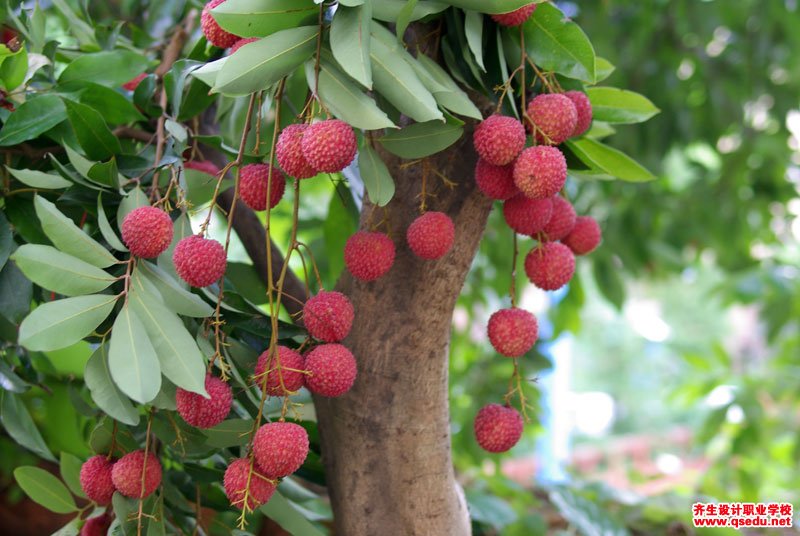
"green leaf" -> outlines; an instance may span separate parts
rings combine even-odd
[[[63,84],[72,81],[87,81],[110,87],[120,86],[145,71],[148,66],[147,58],[139,54],[125,50],[114,50],[80,55],[70,63],[66,67],[59,77],[59,82]]]
[[[4,213],[0,211],[0,270],[3,269],[14,246],[13,232],[9,223]]]
[[[120,203],[117,213],[117,226],[120,230],[125,216],[132,211],[137,208],[150,205],[147,195],[137,186],[137,187],[129,191]]]
[[[54,204],[43,197],[37,195],[34,200],[35,209],[42,226],[43,231],[56,247],[60,250],[98,267],[105,268],[118,262],[103,246],[90,237],[74,224],[74,222],[59,211]]]
[[[8,94],[18,88],[25,80],[28,69],[28,54],[25,48],[21,47],[17,53],[5,58],[0,65],[0,81]]]
[[[384,206],[389,203],[393,197],[395,192],[395,186],[394,181],[385,164],[378,154],[368,144],[359,149],[358,162],[360,175],[364,183],[371,201],[379,206]]]
[[[20,325],[19,334],[19,343],[32,351],[45,351],[61,349],[76,343],[93,332],[102,321],[108,316],[117,300],[117,296],[101,295],[89,295],[58,300],[40,305],[29,314]]]
[[[96,163],[89,169],[88,173],[89,179],[97,183],[114,188],[119,188],[119,178],[120,178],[115,158],[113,157],[106,162],[100,162]]]
[[[483,0],[441,0],[450,5],[458,7],[464,10],[470,10],[485,13],[495,14],[508,13],[516,10],[522,7],[542,0],[494,0],[490,2]]]
[[[615,71],[616,67],[608,60],[604,58],[597,56],[596,59],[596,64],[595,83],[605,80],[607,78]]]
[[[387,22],[396,22],[403,8],[404,8],[408,0],[372,0],[373,16],[375,19]],[[419,1],[415,7],[411,17],[412,22],[433,14],[441,12],[448,8],[448,5],[442,2],[426,1]]]
[[[80,483],[80,472],[82,465],[82,461],[75,456],[67,452],[62,451],[60,455],[59,465],[61,477],[69,489],[74,495],[82,498],[86,498]]]
[[[390,132],[378,140],[389,152],[406,159],[413,159],[422,158],[442,151],[460,139],[463,133],[463,126],[457,124],[443,123],[436,121],[431,121],[423,123],[417,123],[396,131]]]
[[[21,105],[11,114],[0,132],[0,146],[6,146],[15,145],[35,138],[54,127],[66,119],[66,109],[61,99],[54,95],[43,95],[32,98]]]
[[[535,63],[545,70],[551,71],[580,80],[593,83],[595,79],[595,54],[592,44],[578,25],[566,18],[560,10],[550,3],[545,3],[539,5],[531,18],[524,24],[525,40],[528,53]],[[510,32],[515,43],[519,44],[517,32]]]
[[[407,0],[405,5],[398,14],[396,24],[396,33],[398,42],[402,44],[403,43],[404,35],[413,18],[414,12],[419,0]]]
[[[343,184],[339,182],[333,192],[328,205],[328,212],[323,224],[323,235],[328,267],[328,273],[330,281],[336,281],[344,266],[343,252],[348,238],[357,230],[358,222],[358,212],[349,189]]]
[[[33,285],[17,267],[14,263],[6,263],[0,273],[0,316],[15,324],[21,321],[26,314],[30,311],[33,289]],[[7,338],[11,340],[14,336],[10,334]]]
[[[586,92],[592,105],[593,119],[613,124],[627,124],[644,122],[661,111],[650,100],[636,92],[609,87],[591,87]]]
[[[217,448],[230,448],[245,445],[249,439],[249,433],[252,431],[253,423],[252,419],[229,419],[212,428],[200,431],[207,437],[207,445]]]
[[[42,189],[61,189],[71,187],[72,183],[58,175],[46,173],[39,171],[27,169],[13,169],[7,166],[6,167],[9,173],[21,182],[33,188]]]
[[[575,140],[567,140],[567,145],[579,158],[591,168],[600,170],[625,181],[638,182],[650,181],[656,178],[653,174],[641,165],[623,153],[588,137]]]
[[[1,404],[0,409],[0,418],[7,433],[20,445],[35,453],[40,457],[50,461],[55,461],[55,458],[45,443],[27,408],[21,400],[14,393],[0,391]]]
[[[109,367],[112,378],[121,391],[134,400],[141,403],[150,402],[158,394],[161,383],[160,365],[154,348],[149,338],[142,322],[127,303],[121,310],[114,323],[111,338],[109,352]]]
[[[629,536],[629,531],[609,513],[607,509],[596,502],[590,500],[569,489],[560,486],[549,493],[550,500],[558,509],[566,520],[582,534],[601,534],[605,536]]]
[[[290,73],[311,56],[314,52],[319,31],[317,26],[304,26],[280,31],[251,44],[245,49],[227,59],[217,75],[213,90],[228,95],[245,95],[268,88]]]
[[[278,31],[297,27],[307,19],[317,20],[319,8],[312,0],[227,0],[211,11],[212,15],[221,27],[237,36],[246,37],[263,37],[273,34]]]
[[[119,389],[114,382],[110,370],[108,360],[108,344],[101,344],[87,361],[84,373],[84,380],[90,391],[92,399],[102,411],[114,419],[128,425],[134,426],[138,424],[140,419],[139,413],[130,401]]]
[[[331,25],[330,44],[333,55],[337,62],[347,74],[367,88],[372,90],[372,74],[370,58],[370,25],[372,10],[370,2],[357,7],[339,7],[336,12]]]
[[[119,92],[110,88],[96,83],[84,81],[73,81],[58,87],[58,93],[63,96],[77,101],[94,109],[102,112],[103,117],[107,123],[116,125],[129,123],[143,120],[144,116],[137,110],[133,103]]]
[[[63,483],[50,473],[37,467],[23,466],[14,470],[14,477],[21,488],[33,501],[53,512],[60,514],[67,514],[78,510],[74,500],[69,491]]]
[[[483,17],[480,13],[473,11],[465,11],[465,33],[468,45],[479,67],[486,73],[483,58]]]
[[[121,152],[121,147],[118,139],[114,136],[100,113],[88,106],[68,100],[64,100],[68,117],[79,143],[89,158],[95,160],[105,160]]]
[[[52,0],[52,4],[58,9],[69,22],[71,31],[81,45],[90,49],[98,47],[93,27],[80,17],[70,6],[65,0]]]
[[[449,111],[460,115],[480,120],[483,117],[480,111],[466,94],[443,68],[426,55],[420,53],[414,65],[415,70],[419,73],[418,69],[425,69],[429,76],[445,89],[445,91],[434,91],[433,95],[437,103]]]
[[[110,246],[118,251],[129,251],[122,243],[113,230],[107,217],[102,201],[102,193],[99,192],[97,202],[97,216],[99,228],[104,239],[108,242]]]
[[[262,513],[277,523],[285,530],[294,536],[323,536],[325,535],[300,512],[277,490],[268,503],[258,508]]]
[[[46,245],[24,244],[17,249],[11,258],[15,261],[18,267],[31,281],[48,290],[67,296],[76,296],[96,293],[108,287],[115,279],[110,274],[86,262]]]
[[[619,271],[614,265],[611,259],[606,257],[593,260],[593,273],[599,289],[605,298],[619,310],[621,310],[625,299],[625,291],[624,284],[620,276]]]
[[[138,265],[139,274],[153,284],[164,300],[165,305],[172,311],[181,315],[200,318],[210,317],[215,310],[197,295],[181,287],[177,282],[158,266],[141,260]]]

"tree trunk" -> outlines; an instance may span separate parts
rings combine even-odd
[[[426,189],[436,191],[437,196],[428,199],[429,210],[445,211],[454,221],[456,229],[455,247],[443,258],[436,261],[421,260],[412,254],[405,242],[405,230],[419,214],[423,164],[401,168],[401,159],[383,153],[398,189],[386,215],[397,252],[395,263],[389,273],[373,283],[359,282],[345,272],[337,287],[353,301],[356,315],[352,331],[344,342],[358,360],[358,376],[351,392],[337,399],[315,398],[327,480],[334,513],[336,534],[343,536],[464,536],[472,533],[466,503],[452,467],[448,396],[448,347],[453,309],[478,246],[492,203],[476,190],[473,179],[475,158],[469,130],[455,146],[426,160],[426,164],[458,183],[451,191],[433,172],[428,173]],[[366,219],[373,210],[372,226],[381,220],[383,210],[365,203],[360,228],[370,227]]]

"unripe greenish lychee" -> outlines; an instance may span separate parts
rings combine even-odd
[[[526,257],[524,265],[526,273],[531,282],[539,288],[545,290],[556,290],[567,284],[573,278],[575,267],[575,260],[574,255],[568,247],[558,242],[545,242],[533,248]]]
[[[135,498],[146,498],[159,487],[162,477],[162,469],[160,461],[152,452],[148,452],[146,459],[144,450],[136,450],[120,458],[114,465],[112,471],[112,480],[116,490],[126,497]],[[142,479],[144,473],[144,491],[142,487]]]
[[[546,146],[536,146],[525,149],[515,161],[513,174],[515,184],[523,194],[534,199],[538,199],[551,197],[560,191],[566,182],[567,174],[567,167],[566,160],[563,154],[558,148]]]
[[[298,424],[287,422],[272,422],[263,425],[259,428],[253,442],[253,451],[258,467],[263,475],[271,479],[281,478],[290,475],[300,468],[308,455],[309,445],[308,435],[305,429]]]
[[[558,145],[572,136],[576,128],[578,118],[576,108],[571,99],[563,94],[540,94],[530,101],[527,108],[527,114],[535,129],[536,140],[540,143],[551,145]]]
[[[179,276],[190,285],[194,287],[205,287],[219,280],[224,274],[226,267],[226,255],[224,249],[220,243],[212,239],[206,239],[198,235],[191,235],[180,240],[173,251],[173,262]]]
[[[349,391],[355,380],[357,373],[357,365],[354,357],[348,349],[340,344],[326,344],[315,347],[306,357],[305,366],[308,374],[305,378],[305,385],[312,393],[327,397],[338,397]]]
[[[525,146],[526,139],[524,127],[518,120],[512,117],[495,114],[487,118],[476,127],[473,136],[474,147],[479,156],[488,163],[497,166],[501,166],[509,164],[518,156]]]
[[[516,409],[498,404],[488,404],[479,411],[474,422],[474,431],[478,444],[485,450],[492,453],[498,453],[510,450],[520,439],[523,429],[523,418]]]
[[[173,222],[167,213],[158,208],[150,206],[144,206],[135,209],[128,213],[123,220],[121,228],[122,238],[132,255],[144,258],[155,258],[168,249],[173,237]]]
[[[442,212],[429,211],[414,220],[407,230],[406,236],[409,247],[414,254],[422,259],[431,260],[439,259],[449,252],[453,246],[455,237],[455,227],[451,218]]]

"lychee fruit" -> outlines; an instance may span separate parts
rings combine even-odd
[[[585,255],[593,251],[600,244],[602,236],[600,227],[594,218],[587,216],[581,216],[576,218],[575,224],[572,230],[566,237],[562,239],[562,243],[568,247],[576,255]]]
[[[144,258],[152,258],[157,257],[166,250],[172,242],[173,234],[173,224],[169,215],[161,209],[150,206],[144,206],[135,209],[128,213],[123,220],[121,230],[123,240],[133,255]]]
[[[532,236],[541,231],[550,219],[552,214],[553,206],[551,198],[537,199],[532,199],[522,194],[518,194],[505,202],[503,205],[503,215],[508,226],[516,232],[528,236]]]
[[[542,230],[542,240],[551,241],[555,241],[560,240],[569,234],[576,222],[576,214],[575,210],[570,202],[561,196],[556,195],[552,198],[553,204],[553,210],[551,218]]]
[[[408,228],[406,234],[407,242],[413,253],[422,259],[433,260],[443,257],[453,246],[455,235],[455,227],[451,218],[442,212],[429,211],[415,219]]]
[[[513,173],[515,185],[527,196],[531,198],[544,198],[551,197],[559,192],[566,182],[567,174],[567,167],[566,160],[563,154],[558,148],[546,146],[534,146],[524,150],[516,160]]]
[[[180,240],[173,251],[173,262],[179,276],[190,285],[194,287],[205,287],[217,281],[224,275],[226,267],[226,255],[223,246],[215,240],[203,238],[199,235],[191,235]]]
[[[275,150],[276,160],[285,173],[297,179],[304,179],[313,177],[317,175],[317,171],[311,166],[304,156],[302,146],[302,139],[308,127],[306,124],[292,124],[283,129],[277,140]]]
[[[474,431],[478,444],[485,450],[492,453],[498,453],[510,450],[520,439],[523,429],[523,419],[519,412],[513,408],[492,403],[485,406],[478,412],[474,422]]]
[[[295,472],[301,467],[307,456],[309,448],[309,441],[307,431],[298,424],[286,422],[271,422],[261,426],[256,433],[253,444],[253,452],[259,468],[265,477],[273,479],[285,477]]]
[[[577,116],[576,126],[570,137],[580,136],[588,130],[591,125],[593,117],[593,111],[591,103],[587,95],[582,91],[566,91],[564,95],[570,99],[576,108]]]
[[[159,487],[162,477],[162,469],[160,461],[152,452],[148,452],[146,459],[144,450],[137,450],[125,455],[114,464],[112,471],[112,480],[116,490],[126,497],[135,498],[144,498],[150,495]],[[142,480],[144,472],[144,490],[142,490]]]
[[[239,170],[239,195],[243,202],[252,209],[256,211],[267,210],[267,187],[270,186],[269,205],[270,209],[274,208],[284,195],[286,181],[284,175],[277,167],[259,163],[246,165]],[[272,175],[270,179],[270,169],[272,169]]]
[[[112,474],[113,462],[109,460],[103,455],[97,455],[90,458],[81,466],[80,473],[80,482],[82,490],[87,497],[99,505],[106,505],[110,504],[115,489],[112,479]]]
[[[385,234],[380,232],[358,231],[347,240],[344,250],[344,261],[349,272],[356,278],[363,281],[372,281],[379,278],[389,271],[394,262],[395,256],[395,243]]]
[[[297,391],[304,385],[304,358],[296,351],[285,346],[277,346],[277,360],[271,353],[269,349],[263,352],[258,358],[255,369],[255,383],[262,388],[266,379],[266,392],[271,396],[285,396]],[[266,374],[266,378],[262,375]]]
[[[492,314],[489,320],[487,329],[489,340],[496,351],[502,355],[509,357],[518,357],[523,355],[533,347],[538,337],[538,324],[535,316],[531,313],[519,308],[514,307],[500,310]]]
[[[231,47],[230,54],[232,54],[239,50],[242,46],[259,40],[261,38],[255,37],[245,38],[237,40]]]
[[[519,26],[528,20],[535,10],[537,6],[535,3],[520,8],[509,13],[492,15],[491,18],[498,24],[509,27]]]
[[[571,99],[561,94],[540,94],[530,101],[527,108],[527,114],[535,128],[535,134],[537,142],[549,145],[558,145],[573,135],[576,128],[578,118],[576,108]]]
[[[473,137],[474,146],[478,155],[488,163],[497,166],[503,166],[511,163],[518,156],[525,146],[526,138],[524,127],[518,120],[512,117],[495,114],[482,121],[475,129]]]
[[[192,160],[184,162],[184,168],[196,170],[213,176],[217,176],[219,174],[220,170],[214,163],[209,160]]]
[[[202,30],[208,41],[213,45],[220,48],[230,48],[241,38],[222,29],[210,13],[212,9],[225,2],[227,0],[210,0],[205,6],[202,11],[201,18],[201,24]]]
[[[251,460],[247,458],[238,458],[230,463],[224,474],[223,483],[226,495],[232,506],[242,511],[246,500],[248,511],[252,511],[269,501],[276,489],[276,483],[268,478],[260,472],[256,463],[251,464]]]
[[[345,338],[350,331],[354,317],[354,310],[351,302],[344,294],[334,291],[322,291],[305,302],[303,310],[303,322],[310,335],[314,338],[324,342],[338,342]]]
[[[331,173],[341,171],[353,161],[357,151],[357,140],[352,127],[344,121],[336,119],[330,119],[311,124],[306,128],[301,141],[301,146],[303,154],[310,166],[318,172],[324,172]]]
[[[113,521],[113,515],[107,511],[100,515],[86,519],[86,520],[81,528],[80,536],[106,536]]]
[[[480,158],[476,164],[475,173],[476,184],[483,194],[492,199],[499,200],[506,200],[516,195],[519,191],[513,180],[513,165],[509,164],[504,166],[495,166]]]
[[[176,401],[177,411],[187,424],[192,426],[205,429],[214,427],[225,419],[230,411],[233,399],[231,387],[220,378],[208,374],[205,379],[205,388],[210,398],[206,398],[199,394],[188,391],[178,387],[176,391]]]
[[[557,290],[569,282],[573,278],[575,267],[575,259],[571,250],[566,246],[558,242],[547,242],[539,245],[530,251],[525,260],[525,271],[531,282],[539,288],[545,290]]]
[[[139,84],[147,77],[147,73],[141,73],[135,77],[122,85],[123,88],[130,91],[135,91]]]
[[[351,352],[341,344],[323,344],[315,348],[306,356],[305,367],[308,373],[305,379],[306,387],[313,393],[327,397],[338,397],[349,391],[355,380],[357,373],[357,367],[355,359]]]

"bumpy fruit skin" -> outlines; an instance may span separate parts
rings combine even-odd
[[[536,247],[530,251],[525,260],[525,271],[531,282],[539,288],[545,290],[557,290],[569,282],[573,278],[575,267],[575,260],[574,255],[568,247],[558,242],[546,242]]]
[[[269,350],[263,352],[258,358],[255,369],[255,383],[259,386],[264,386],[264,375],[266,371],[266,392],[271,396],[284,396],[299,390],[304,384],[304,357],[294,350],[284,346],[277,346],[277,359],[271,358]],[[280,364],[280,370],[277,369]]]
[[[581,216],[576,218],[575,225],[572,230],[562,241],[575,255],[585,255],[593,251],[600,244],[602,237],[601,230],[595,219],[589,216]]]
[[[564,198],[557,195],[552,198],[553,204],[553,212],[551,218],[542,230],[542,240],[555,241],[560,240],[569,234],[572,230],[576,221],[576,213],[574,208],[571,203]]]
[[[354,310],[351,302],[344,294],[334,291],[321,291],[315,296],[309,299],[303,307],[303,321],[308,332],[314,338],[324,342],[339,342],[349,334],[354,317]]]
[[[326,172],[331,173],[341,171],[353,161],[357,151],[357,140],[352,127],[344,121],[336,119],[330,119],[309,125],[304,132],[301,144],[303,154],[310,166],[318,172]]]
[[[293,124],[286,127],[281,133],[278,138],[275,149],[276,160],[285,173],[298,179],[304,179],[314,177],[318,172],[311,166],[304,156],[302,148],[302,139],[308,127],[306,124]]]
[[[529,19],[535,10],[537,6],[536,4],[530,4],[509,13],[490,16],[495,22],[501,25],[509,27],[519,26]]]
[[[532,236],[541,231],[550,219],[553,211],[553,204],[551,198],[537,199],[532,199],[522,194],[518,194],[505,202],[503,205],[503,215],[508,226],[516,232],[528,236]]]
[[[204,287],[212,284],[222,277],[226,268],[226,256],[223,246],[214,239],[206,239],[198,235],[191,235],[180,240],[176,246],[173,255],[173,260],[178,275],[189,284],[194,287]]]
[[[87,519],[81,529],[80,536],[106,536],[113,520],[113,516],[110,513],[106,512],[98,516]]]
[[[576,109],[577,117],[576,127],[572,133],[571,137],[579,136],[587,131],[591,125],[593,117],[593,111],[591,103],[587,95],[580,91],[572,91],[564,92],[564,95],[572,101]]]
[[[198,160],[193,160],[184,162],[184,168],[196,170],[205,173],[209,175],[216,176],[219,174],[220,170],[214,163],[208,160],[196,161]]]
[[[513,175],[515,184],[523,194],[534,199],[548,198],[559,192],[566,182],[567,174],[567,167],[566,160],[562,152],[555,147],[541,146],[534,146],[524,150],[515,162]]]
[[[143,206],[135,209],[126,215],[123,221],[121,229],[123,240],[133,255],[144,258],[155,258],[168,249],[173,237],[173,223],[168,214],[162,210],[152,206]]]
[[[241,38],[222,29],[210,13],[212,9],[225,2],[225,0],[210,0],[205,6],[202,11],[201,18],[201,24],[202,30],[208,41],[213,45],[220,48],[230,48]]]
[[[489,117],[479,124],[475,129],[473,137],[474,146],[479,156],[488,163],[497,166],[503,166],[511,163],[524,148],[526,140],[525,130],[522,124],[514,118],[495,114]]]
[[[114,464],[112,471],[112,479],[115,487],[122,495],[132,498],[144,498],[153,493],[161,483],[162,475],[162,468],[159,460],[152,452],[148,452],[145,470],[145,454],[143,450],[136,450],[124,456]],[[143,495],[141,485],[143,470],[145,474],[145,484]]]
[[[205,379],[205,388],[211,398],[206,398],[199,394],[188,391],[178,387],[176,391],[176,404],[179,415],[191,426],[204,429],[211,428],[222,422],[230,412],[233,397],[231,387],[217,376],[207,375]]]
[[[520,439],[523,429],[523,419],[517,410],[497,404],[488,404],[479,411],[474,422],[474,431],[478,444],[485,450],[492,453],[498,453],[510,450]]]
[[[452,248],[455,237],[455,226],[450,217],[441,212],[429,211],[415,219],[407,230],[406,236],[408,245],[414,254],[423,259],[432,260],[441,258]]]
[[[130,91],[135,91],[138,86],[141,82],[143,80],[147,77],[147,73],[140,73],[139,75],[127,82],[122,85],[123,88]]]
[[[245,38],[237,40],[231,47],[230,54],[232,54],[239,50],[242,46],[259,40],[261,38],[255,37]]]
[[[308,434],[304,428],[298,424],[286,422],[272,422],[262,425],[258,430],[254,439],[253,450],[257,464],[263,475],[272,479],[285,477],[297,471],[306,459],[309,448]]]
[[[504,166],[495,166],[480,158],[476,164],[475,173],[476,184],[483,194],[492,199],[499,200],[507,200],[520,192],[515,185],[513,179],[513,165],[509,164]]]
[[[395,256],[395,244],[386,234],[378,232],[359,231],[351,236],[347,241],[344,250],[344,261],[349,272],[356,278],[363,281],[373,281],[379,278],[389,271],[394,262]]]
[[[269,172],[271,167],[267,164],[250,164],[241,168],[239,175],[239,195],[243,202],[252,209],[258,211],[267,210],[267,187],[270,186],[269,205],[270,209],[274,208],[284,195],[286,180],[282,172],[276,167],[272,165],[272,175],[270,184]]]
[[[240,458],[232,461],[224,473],[223,484],[227,498],[235,508],[242,510],[245,502],[245,494],[248,508],[251,511],[268,502],[275,491],[277,485],[258,471],[258,466],[254,463],[252,469],[252,474],[249,475],[251,468],[251,461],[247,458]],[[248,474],[249,476],[249,488],[248,485]],[[244,492],[249,489],[248,494]]]
[[[82,490],[89,499],[102,506],[110,504],[115,489],[112,479],[112,474],[113,462],[109,461],[105,455],[97,455],[90,458],[81,466],[80,475],[80,482]]]
[[[340,344],[324,344],[313,349],[306,357],[305,367],[308,372],[305,381],[307,388],[313,393],[327,397],[338,397],[349,391],[354,383],[357,373],[357,365],[354,357],[348,349]]]
[[[538,337],[538,324],[535,316],[531,313],[519,308],[514,307],[500,310],[492,314],[489,320],[487,329],[489,340],[496,351],[502,355],[509,357],[518,357],[523,355],[533,347]]]
[[[577,124],[578,117],[576,108],[571,99],[561,94],[540,94],[530,101],[527,108],[527,113],[535,128],[537,142],[551,145],[558,145],[572,136]]]

